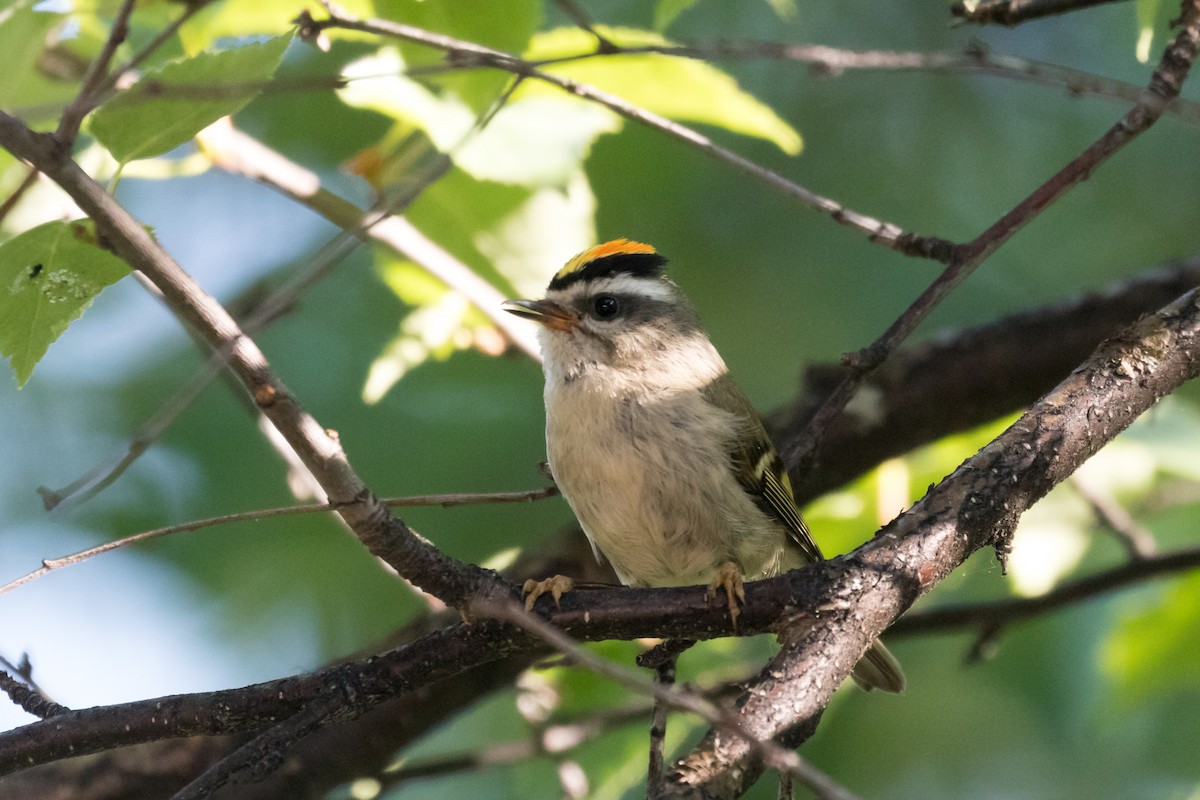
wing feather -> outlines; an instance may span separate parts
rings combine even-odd
[[[754,498],[765,512],[785,526],[794,542],[806,559],[813,561],[822,560],[822,555],[796,504],[790,480],[779,456],[755,410],[737,387],[730,381],[721,381],[706,387],[705,394],[709,401],[745,420],[749,428],[732,450],[731,459],[735,474],[742,488]]]

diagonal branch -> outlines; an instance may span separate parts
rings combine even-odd
[[[737,625],[744,636],[773,630],[781,635],[783,651],[750,685],[737,710],[739,722],[749,735],[793,747],[811,734],[828,699],[876,635],[975,550],[990,543],[1001,552],[1019,515],[1160,398],[1200,372],[1200,290],[1194,290],[1161,312],[1145,318],[1098,348],[1091,358],[1004,433],[938,485],[873,541],[851,554],[747,586],[747,605]],[[354,719],[385,701],[501,658],[544,652],[544,644],[508,624],[481,620],[440,630],[398,650],[311,674],[243,688],[61,713],[52,719],[0,734],[0,774],[59,758],[174,736],[266,730],[330,690],[347,698],[337,719]],[[571,592],[556,612],[549,601],[540,604],[541,613],[570,636],[584,641],[651,636],[710,638],[732,634],[726,608],[704,601],[704,587]],[[674,788],[700,785],[717,796],[734,796],[762,771],[746,741],[712,735],[673,772]],[[274,739],[285,744],[290,735],[285,727]]]
[[[228,353],[228,365],[252,397],[260,411],[273,423],[315,478],[348,525],[368,549],[416,585],[453,606],[463,606],[476,594],[511,593],[516,589],[490,571],[460,562],[445,554],[389,513],[352,469],[337,440],[304,409],[272,372],[263,353],[215,299],[206,293],[158,243],[141,224],[71,159],[70,154],[53,136],[33,132],[16,119],[0,111],[0,145],[32,164],[62,188],[95,223],[116,254],[155,285],[175,313],[215,351]]]
[[[1187,0],[1181,19],[1181,30],[1167,47],[1141,99],[1096,141],[970,242],[951,246],[945,259],[947,268],[889,327],[873,344],[846,359],[849,371],[808,423],[807,450],[798,453],[803,466],[811,467],[811,455],[833,420],[839,416],[856,393],[865,375],[885,360],[928,316],[959,285],[988,257],[1069,190],[1085,180],[1106,161],[1157,122],[1171,101],[1178,96],[1195,60],[1200,42],[1200,10],[1195,2]]]
[[[740,701],[739,714],[748,733],[795,747],[806,739],[835,689],[848,674],[871,642],[917,599],[980,548],[991,544],[1002,561],[1019,516],[1167,393],[1200,373],[1200,290],[1193,290],[1159,313],[1143,319],[1099,347],[1088,360],[1005,431],[862,548],[813,568],[828,577],[817,594],[798,606],[780,633],[782,651],[748,686]],[[743,743],[712,730],[695,750],[676,764],[671,789],[702,790],[715,797],[737,797],[757,779],[763,767]]]

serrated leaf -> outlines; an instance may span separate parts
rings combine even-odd
[[[159,70],[148,73],[131,89],[98,109],[90,120],[90,131],[121,163],[163,154],[188,141],[197,133],[221,117],[235,113],[251,101],[261,90],[261,84],[273,76],[292,37],[288,35],[219,52],[206,52],[168,64]]]
[[[621,97],[635,105],[673,119],[710,124],[739,134],[765,139],[792,156],[802,149],[801,135],[770,108],[742,89],[733,77],[708,63],[691,59],[652,53],[645,53],[568,61],[544,67],[545,71],[591,85]],[[574,27],[557,29],[535,36],[525,58],[536,61],[590,53],[595,50],[595,38],[585,31]],[[644,30],[601,27],[596,29],[611,41],[622,46],[671,46],[671,42],[656,33]],[[521,92],[546,92],[537,82],[527,81]]]
[[[90,222],[49,222],[27,231],[0,246],[0,355],[9,358],[19,386],[23,386],[49,347],[90,304],[102,289],[118,280],[130,271],[123,261],[97,246],[94,228]]]

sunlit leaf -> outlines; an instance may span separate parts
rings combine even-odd
[[[1135,0],[1138,34],[1135,55],[1140,63],[1147,63],[1150,59],[1155,36],[1155,30],[1159,23],[1163,5],[1162,0]]]
[[[8,358],[20,387],[28,380],[35,366],[51,345],[89,305],[102,289],[120,279],[129,271],[125,263],[97,245],[94,227],[90,222],[50,222],[29,230],[0,246],[0,354]]]
[[[251,36],[278,36],[294,28],[293,21],[304,6],[288,0],[255,0],[255,2],[220,2],[212,3],[192,17],[180,30],[179,36],[187,55],[194,55],[218,45],[222,38],[241,38]],[[338,5],[348,14],[361,17],[373,16],[373,3],[369,0],[346,0]],[[335,38],[348,38],[367,39],[369,35],[329,28],[325,35]],[[318,12],[313,6],[310,11]]]
[[[235,113],[251,101],[262,89],[262,84],[273,76],[291,39],[291,34],[218,52],[207,52],[166,65],[162,69],[149,73],[131,89],[98,109],[91,119],[90,130],[119,162],[160,155],[188,141],[198,132],[221,117]]]
[[[477,114],[454,94],[437,95],[424,85],[399,75],[404,65],[397,48],[385,48],[378,54],[352,63],[344,72],[351,84],[339,93],[348,105],[375,110],[424,131],[441,151],[449,153],[459,167],[477,179],[534,187],[565,184],[579,169],[598,136],[618,130],[621,122],[607,110],[563,96],[538,96],[512,101],[498,111],[483,130],[475,130]]]
[[[734,78],[710,64],[701,61],[652,53],[575,60],[545,66],[545,71],[585,83],[619,96],[635,105],[673,119],[708,124],[741,134],[771,141],[786,153],[796,155],[802,147],[801,135],[770,108],[742,89]],[[591,34],[577,28],[561,28],[536,35],[525,57],[532,60],[551,59],[594,52],[595,41]],[[633,29],[599,27],[599,32],[621,46],[670,46],[671,42],[654,32]],[[524,92],[551,91],[528,80]]]

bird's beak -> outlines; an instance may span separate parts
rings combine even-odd
[[[580,320],[578,315],[573,311],[557,303],[547,300],[508,300],[501,305],[502,309],[517,316],[531,319],[552,330],[561,331],[571,331],[578,327]]]

